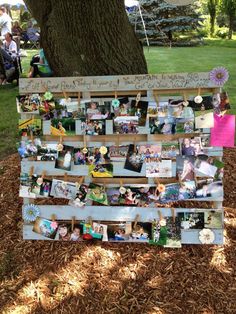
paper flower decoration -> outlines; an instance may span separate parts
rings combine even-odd
[[[162,227],[166,226],[166,219],[161,219],[159,222],[160,226]]]
[[[127,190],[126,189],[125,187],[120,187],[119,191],[121,195],[122,194],[125,194]]]
[[[163,184],[158,184],[157,189],[160,193],[165,192],[165,185]]]
[[[55,230],[56,228],[57,230],[58,223],[56,221],[52,221],[50,225],[51,228]]]
[[[40,216],[40,212],[39,207],[33,204],[27,204],[29,205],[25,205],[23,209],[23,216],[24,220],[29,222],[33,222],[37,219],[36,218]]]
[[[205,229],[207,228],[203,229],[199,232],[199,239],[202,244],[209,244],[213,243],[215,239],[215,235],[213,231],[209,229]]]
[[[189,102],[187,101],[183,101],[183,106],[187,107],[189,104]]]
[[[99,150],[99,151],[102,155],[106,154],[108,150],[107,151],[107,147],[103,146],[101,146]]]
[[[87,154],[88,153],[88,149],[87,148],[83,148],[82,152],[83,154]]]
[[[117,99],[113,99],[112,101],[112,105],[114,108],[118,108],[120,104],[120,101]]]
[[[63,144],[59,143],[57,146],[57,151],[60,152],[62,151],[64,147],[63,148]]]
[[[43,178],[41,177],[39,177],[36,182],[38,185],[42,185],[43,181]]]
[[[195,103],[198,104],[202,103],[203,99],[202,96],[199,95],[195,97],[194,100]]]
[[[226,82],[228,81],[229,77],[229,75],[228,70],[223,67],[217,67],[219,68],[215,68],[211,71],[210,72],[210,80],[214,83],[219,86],[221,86]]]
[[[44,99],[49,101],[53,99],[53,94],[50,92],[45,92],[44,97]]]

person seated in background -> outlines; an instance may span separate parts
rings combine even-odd
[[[40,35],[38,29],[35,27],[34,26],[31,20],[28,24],[27,33],[28,40],[35,42],[38,42],[40,38]]]
[[[12,30],[13,39],[16,41],[18,50],[20,49],[20,41],[23,36],[23,30],[20,26],[19,22],[17,21],[16,21],[13,23]]]
[[[18,51],[16,42],[13,39],[13,37],[11,33],[6,33],[5,36],[5,40],[3,42],[3,49],[13,57],[15,57],[17,55],[17,51]]]
[[[30,70],[28,74],[29,79],[30,78],[39,76],[42,77],[51,77],[52,75],[52,71],[45,56],[44,51],[42,48],[39,51],[39,55],[34,55],[30,63]]]
[[[13,58],[7,52],[7,51],[2,48],[1,48],[3,43],[2,43],[0,39],[0,50],[1,66],[0,81],[0,85],[5,85],[7,82],[12,81],[16,71]]]
[[[8,14],[7,15],[5,7],[0,7],[0,25],[1,33],[1,37],[3,40],[6,33],[11,33],[12,24],[12,20]]]

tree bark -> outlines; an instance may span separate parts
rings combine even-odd
[[[232,38],[233,32],[233,28],[235,16],[229,16],[229,24],[228,39],[231,40]]]
[[[137,38],[126,14],[123,0],[41,0],[25,0],[26,4],[37,21],[41,29],[42,46],[44,49],[46,57],[53,71],[55,76],[85,76],[129,74],[142,74],[147,73],[147,67],[142,47]]]

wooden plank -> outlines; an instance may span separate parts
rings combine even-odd
[[[81,92],[88,91],[99,92],[103,91],[107,92],[110,91],[114,92],[115,90],[122,91],[137,90],[137,91],[154,89],[152,90],[174,90],[202,88],[218,88],[209,78],[209,72],[201,72],[199,73],[171,73],[151,75],[138,75],[116,76],[73,77],[61,78],[48,78],[20,79],[19,84],[19,89],[20,93],[42,93],[48,90],[54,93],[57,92]]]

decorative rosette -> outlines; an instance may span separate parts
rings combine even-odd
[[[40,212],[39,207],[33,204],[27,204],[29,205],[25,205],[23,209],[23,219],[26,221],[30,222],[34,222],[36,219],[36,218],[40,216]]]
[[[163,184],[158,184],[157,189],[159,192],[160,193],[165,192],[165,185]]]
[[[119,194],[123,194],[122,195],[126,193],[127,189],[124,187],[120,187],[119,192],[121,193]]]
[[[211,72],[210,70],[210,80],[217,85],[220,86],[224,85],[228,80],[229,78],[229,73],[227,69],[223,67],[216,67],[218,68],[214,68]]]
[[[159,221],[159,225],[162,227],[166,226],[166,219],[162,219]]]
[[[99,150],[99,152],[103,155],[105,155],[106,154],[108,150],[107,151],[107,147],[103,146],[101,146]]]
[[[206,228],[202,229],[199,233],[199,239],[202,244],[211,244],[213,243],[215,239],[215,235],[213,231],[211,229],[207,229]]]
[[[46,93],[45,91],[44,98],[45,100],[49,101],[53,99],[53,94],[51,92],[47,91]]]
[[[194,102],[197,104],[201,104],[203,100],[202,96],[199,95],[194,98]]]
[[[82,149],[82,153],[85,154],[89,153],[88,152],[88,149],[86,147]]]
[[[64,145],[60,143],[58,144],[57,145],[57,151],[59,152],[63,151],[64,146],[62,146]]]
[[[42,185],[43,183],[43,178],[41,177],[39,177],[36,182],[38,185]]]
[[[189,104],[190,103],[186,100],[187,101],[183,101],[182,105],[183,103],[183,106],[187,107]]]
[[[112,105],[114,108],[118,108],[120,104],[120,101],[117,99],[113,99],[112,101]]]

